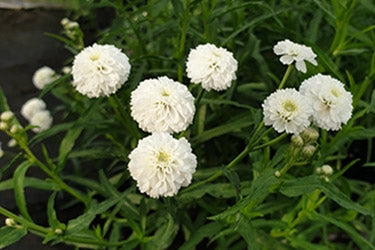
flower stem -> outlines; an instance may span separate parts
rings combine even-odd
[[[189,7],[190,4],[189,1],[187,1],[183,17],[181,21],[181,33],[180,38],[178,51],[177,58],[178,63],[177,66],[177,78],[179,82],[182,82],[183,80],[183,58],[185,47],[186,38],[189,21],[190,14]]]
[[[282,79],[282,80],[279,85],[278,89],[282,89],[284,86],[292,70],[293,66],[293,64],[290,64],[287,69]]]

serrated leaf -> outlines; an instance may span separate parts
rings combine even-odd
[[[7,227],[4,227],[0,228],[0,249],[2,249],[6,247],[15,243],[24,237],[27,233],[27,232],[26,228],[17,228]]]
[[[31,217],[28,212],[27,208],[27,204],[25,199],[24,190],[24,184],[25,176],[26,172],[31,165],[28,161],[25,161],[19,165],[15,171],[13,176],[14,188],[14,194],[16,203],[22,216],[31,221],[32,221]]]

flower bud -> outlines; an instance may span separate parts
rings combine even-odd
[[[312,143],[316,141],[319,137],[319,132],[315,129],[311,127],[308,127],[300,133],[301,136],[305,143]]]
[[[9,140],[7,145],[9,146],[7,147],[15,147],[17,145],[17,141],[15,139],[11,139],[12,140]]]
[[[292,135],[291,140],[292,146],[297,147],[302,147],[304,144],[304,142],[301,136],[297,135],[293,134],[295,135]]]
[[[4,152],[1,147],[1,141],[0,143],[0,159],[4,154]]]
[[[0,130],[7,130],[9,126],[8,127],[8,123],[6,122],[1,121],[0,124]]]
[[[303,147],[301,152],[302,156],[306,157],[307,158],[311,158],[314,154],[316,150],[316,147],[312,145],[307,145]]]
[[[22,128],[20,125],[16,124],[14,124],[10,129],[10,133],[14,134],[20,131]]]
[[[316,172],[317,174],[321,174],[322,173],[322,169],[323,168],[320,167],[316,168]]]
[[[9,227],[12,227],[16,225],[16,221],[15,223],[14,219],[10,218],[6,218],[5,221],[5,225]]]
[[[62,229],[58,228],[56,228],[54,232],[56,233],[54,234],[61,235],[63,233]]]
[[[321,167],[322,171],[323,174],[328,176],[333,174],[333,168],[330,166],[328,165],[324,165]]]
[[[275,171],[274,175],[277,177],[280,177],[281,175],[280,171]]]
[[[4,111],[1,115],[1,117],[0,117],[3,122],[9,122],[14,116],[13,112],[9,111]]]

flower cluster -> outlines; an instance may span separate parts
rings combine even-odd
[[[87,47],[74,57],[72,69],[73,80],[72,84],[78,92],[91,98],[95,98],[103,96],[108,96],[116,92],[125,82],[128,78],[131,66],[130,66],[128,57],[119,49],[112,45],[102,45],[94,44],[91,46]]]
[[[205,45],[200,45],[190,51],[186,65],[187,76],[192,80],[190,81],[197,84],[201,83],[203,88],[208,91],[212,89],[218,91],[224,90],[231,86],[231,82],[236,79],[235,73],[237,69],[237,62],[234,58],[232,53],[227,50],[223,48],[219,48],[212,44],[203,44]]]
[[[306,72],[306,66],[305,61],[307,61],[314,65],[317,65],[317,61],[315,59],[316,55],[312,50],[311,48],[301,44],[295,43],[287,39],[286,40],[280,41],[273,47],[273,50],[276,55],[281,55],[280,60],[283,64],[289,65],[293,63],[295,60],[296,64],[296,69],[304,73]]]
[[[32,81],[35,87],[39,89],[42,89],[47,85],[58,79],[59,76],[54,70],[47,66],[44,66],[35,71],[34,75],[33,73]]]
[[[321,74],[316,74],[302,82],[298,91],[294,89],[288,89],[278,90],[266,98],[262,105],[265,125],[272,125],[277,132],[281,132],[285,131],[288,133],[298,134],[310,125],[311,121],[318,127],[327,130],[339,130],[345,124],[346,124],[352,115],[352,96],[350,92],[346,91],[342,82],[330,76]],[[315,55],[310,48],[303,45],[296,44],[288,40],[284,40],[277,43],[274,48],[274,52],[278,55],[282,55],[280,59],[284,64],[290,64],[296,60],[296,68],[304,72],[306,71],[304,60],[310,61],[311,63],[316,64]]]
[[[135,180],[140,191],[147,194],[151,197],[155,198],[172,196],[176,194],[180,188],[189,185],[191,181],[192,175],[195,171],[197,163],[196,157],[192,152],[189,142],[184,138],[176,139],[166,132],[157,132],[140,140],[139,141],[137,147],[130,153],[129,157],[130,161],[128,167],[131,176]]]
[[[21,113],[23,117],[29,121],[30,125],[35,126],[37,126],[32,129],[35,133],[43,132],[42,131],[46,130],[51,127],[53,120],[53,119],[50,113],[46,108],[46,105],[44,101],[38,98],[33,98],[24,103],[21,109]]]
[[[329,165],[326,164],[322,166],[317,168],[316,171],[316,172],[320,177],[322,179],[327,182],[329,182],[329,176],[331,176],[332,175],[334,171],[332,167]]]

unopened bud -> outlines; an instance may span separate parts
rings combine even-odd
[[[308,127],[300,133],[301,136],[305,143],[312,143],[316,141],[319,137],[319,132],[315,129],[311,127]]]
[[[311,158],[314,154],[316,150],[316,147],[312,145],[307,145],[303,147],[301,153],[303,156],[307,158]]]
[[[0,144],[0,158],[3,157],[4,153],[4,152],[1,147],[1,141]]]
[[[14,124],[10,129],[10,133],[14,134],[20,131],[22,128],[20,125],[16,124]]]
[[[17,141],[15,139],[11,139],[12,140],[9,140],[7,145],[9,146],[7,147],[15,147],[17,145]]]
[[[322,169],[322,173],[325,175],[332,175],[333,173],[333,168],[331,166],[327,165],[324,165],[320,168]]]
[[[277,177],[280,177],[281,175],[280,171],[275,171],[274,175]]]
[[[60,22],[62,26],[64,26],[68,24],[70,20],[69,19],[65,17],[66,18],[63,18]]]
[[[292,135],[291,140],[292,146],[297,147],[302,147],[304,144],[304,142],[301,136],[299,135]]]
[[[71,73],[72,68],[68,66],[64,66],[62,69],[62,71],[64,74],[68,74]]]
[[[0,117],[2,121],[7,122],[11,120],[14,116],[13,112],[9,111],[4,111],[1,115]]]
[[[8,123],[6,122],[1,121],[0,124],[0,130],[7,130],[9,126],[8,127]]]
[[[316,170],[317,175],[318,174],[321,174],[322,172],[322,168],[320,167],[319,166]]]
[[[16,221],[15,223],[14,219],[10,218],[6,218],[5,221],[5,225],[9,227],[12,227],[16,225]]]
[[[61,235],[63,233],[62,229],[58,228],[56,228],[54,232],[56,233],[54,234]]]

